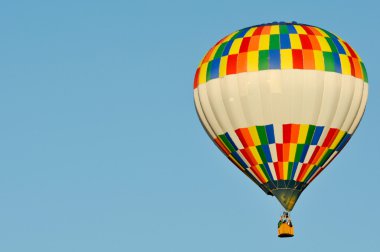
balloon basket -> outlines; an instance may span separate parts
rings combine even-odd
[[[287,223],[283,223],[279,226],[278,231],[278,237],[282,238],[293,237],[294,235],[294,228],[293,226],[289,226]]]

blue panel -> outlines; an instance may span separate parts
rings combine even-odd
[[[291,48],[290,39],[288,34],[280,34],[280,48],[283,49],[289,49]]]
[[[251,27],[246,27],[248,28],[241,29],[238,33],[234,35],[232,39],[240,38],[244,37],[247,32],[248,32]]]
[[[331,39],[336,47],[340,55],[341,54],[347,54],[346,52],[339,41],[335,38],[331,37]]]
[[[337,148],[336,147],[336,151],[340,152],[343,148],[347,142],[348,142],[351,137],[351,135],[350,134],[346,134],[339,144]]]
[[[233,40],[231,40],[227,42],[224,49],[222,56],[230,55],[229,54],[229,52],[233,42]]]
[[[338,73],[342,73],[341,64],[339,54],[335,53],[331,53],[333,54],[334,61],[335,71]]]
[[[324,126],[316,126],[316,128],[314,132],[313,138],[311,144],[312,145],[317,145],[317,144],[322,133],[324,128]]]
[[[232,152],[231,154],[243,168],[248,168],[248,166],[238,154],[237,152]]]
[[[299,163],[298,162],[294,162],[293,165],[292,169],[291,178],[289,179],[294,180],[294,176],[295,176],[296,169]]]
[[[303,148],[303,150],[300,158],[300,162],[303,163],[307,154],[309,147],[309,145],[305,144]]]
[[[291,34],[297,34],[297,32],[293,25],[287,25],[287,27],[290,35]]]
[[[211,66],[209,64],[209,67],[211,67],[210,74],[210,79],[218,78],[219,76],[219,70],[220,62],[220,58],[217,58],[210,62]]]
[[[270,125],[265,126],[266,133],[269,144],[271,144],[275,143],[274,129],[272,124]]]
[[[281,67],[280,55],[280,51],[278,50],[269,50],[269,69],[280,69]]]
[[[274,179],[271,172],[270,168],[267,163],[263,163],[265,164],[260,164],[260,166],[264,166],[266,171],[267,171],[267,172],[269,176],[271,181],[275,180]]]
[[[266,158],[267,163],[268,162],[273,162],[271,156],[270,150],[268,145],[261,145],[262,148]]]
[[[235,144],[228,133],[225,134],[225,135],[229,142],[233,147],[235,150],[238,150],[237,146]]]

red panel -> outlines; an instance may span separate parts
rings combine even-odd
[[[255,159],[251,152],[248,148],[245,148],[240,150],[243,155],[252,167],[253,166],[254,166],[258,164],[258,163]]]
[[[303,59],[302,50],[298,49],[294,49],[293,51],[292,49],[293,64],[293,68],[296,69],[303,69]]]
[[[350,53],[352,57],[357,58],[358,58],[357,54],[355,52],[347,42],[343,41],[342,41],[346,46]]]
[[[310,39],[309,41],[308,35],[304,34],[300,34],[299,36],[301,41],[302,47],[304,49],[310,49],[308,50],[312,49],[312,45]]]
[[[240,53],[247,52],[248,50],[249,45],[250,41],[250,37],[246,37],[244,38],[243,38],[239,51]]]
[[[194,89],[196,89],[198,87],[199,83],[199,79],[200,67],[196,70],[196,73],[194,79]]]
[[[290,143],[291,135],[291,124],[284,124],[283,127],[283,143]]]
[[[296,181],[300,181],[298,182],[302,181],[302,179],[308,168],[309,166],[310,168],[310,164],[303,164],[301,167],[300,171],[297,177]]]
[[[262,177],[260,173],[255,166],[253,167],[248,168],[258,177],[261,183],[265,183],[265,179]]]
[[[278,161],[282,161],[280,162],[284,161],[283,158],[282,144],[276,144],[276,148]]]
[[[332,141],[334,140],[339,131],[340,130],[336,129],[331,128],[328,133],[322,145],[323,147],[327,147],[331,146]]]
[[[280,172],[280,168],[278,162],[274,162],[273,164],[274,166],[276,175],[278,180],[282,179],[280,175],[281,175]]]
[[[237,55],[229,55],[227,61],[227,75],[232,74],[236,74],[237,68]]]
[[[353,59],[350,55],[348,58],[350,63],[351,73],[352,76],[355,76],[355,69],[353,61]]]
[[[253,36],[261,35],[262,31],[264,27],[265,26],[259,26],[261,27],[257,27],[257,29],[253,32]]]

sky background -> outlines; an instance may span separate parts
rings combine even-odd
[[[37,1],[4,1],[0,5],[0,251],[11,252],[156,251],[160,252],[227,251],[378,251],[378,232],[380,224],[379,180],[380,170],[378,163],[380,137],[378,133],[380,100],[379,81],[379,4],[375,1],[222,1],[132,1]],[[340,155],[307,189],[300,198],[292,214],[296,234],[293,239],[278,239],[276,226],[283,209],[275,198],[267,196],[226,159],[208,138],[197,118],[193,103],[193,78],[197,65],[208,49],[224,36],[238,29],[265,22],[294,21],[318,26],[335,33],[351,44],[362,57],[369,73],[369,99],[363,120],[355,135]]]

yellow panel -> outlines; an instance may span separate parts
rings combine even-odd
[[[339,143],[341,139],[342,139],[345,133],[344,131],[339,131],[338,135],[337,135],[332,144],[329,148],[331,149],[335,149]]]
[[[271,27],[270,34],[280,34],[279,25],[272,25]]]
[[[326,34],[322,29],[315,27],[313,28],[317,29],[324,37],[328,37],[330,36]],[[319,37],[319,36],[318,35],[318,37]]]
[[[297,144],[293,143],[291,143],[289,147],[289,160],[287,161],[291,162],[294,162],[296,153]]]
[[[242,38],[238,38],[234,40],[231,46],[229,53],[230,55],[233,54],[238,54],[239,52],[242,41]]]
[[[258,69],[258,63],[259,55],[258,51],[251,51],[247,53],[247,71],[257,71]]]
[[[250,28],[250,30],[243,36],[246,37],[251,37],[256,29],[257,29],[257,27],[254,27]]]
[[[199,83],[201,84],[206,82],[207,69],[208,63],[204,63],[204,65],[203,63],[200,69],[199,76]]]
[[[233,160],[235,165],[238,166],[239,169],[243,171],[245,170],[237,161],[230,153],[229,158],[230,156],[231,160]]]
[[[262,169],[259,165],[254,166],[256,167],[256,168],[260,173],[263,178],[264,178],[265,182],[268,182],[268,180],[265,174]]]
[[[322,51],[327,52],[331,52],[331,49],[328,43],[324,37],[317,36],[318,41],[320,45]]]
[[[280,50],[281,64],[281,69],[292,69],[293,67],[292,50],[290,49],[283,49],[285,50]]]
[[[305,182],[304,181],[315,166],[316,165],[310,165],[304,175],[302,179],[301,177],[301,182]]]
[[[262,50],[268,50],[269,48],[269,43],[270,35],[261,35],[259,38],[259,48],[257,49]]]
[[[288,177],[288,164],[289,166],[288,162],[283,162],[283,175],[285,179]]]
[[[298,34],[307,34],[305,30],[299,25],[294,25],[294,27],[296,30]]]
[[[351,53],[350,52],[344,43],[341,43],[341,45],[344,49],[346,53],[347,56],[351,56]]]
[[[291,45],[291,49],[302,49],[302,45],[298,34],[289,34]]]
[[[324,157],[324,156],[327,152],[329,149],[330,148],[326,148],[323,152],[322,154],[315,164],[319,164]]]
[[[224,39],[223,38],[223,42],[228,41],[239,31],[236,31],[234,32],[229,35]]]
[[[308,130],[309,126],[304,124],[301,124],[300,127],[298,139],[298,143],[300,144],[304,144],[306,140]]]
[[[260,145],[261,145],[261,143],[257,130],[255,126],[251,127],[248,128],[253,141],[255,146]]]
[[[256,160],[259,164],[263,164],[263,162],[256,148],[257,147],[249,147],[249,150],[250,148],[252,154]]]
[[[315,68],[317,70],[324,70],[324,60],[323,53],[320,51],[316,50],[312,51],[314,52]]]
[[[351,67],[349,61],[348,56],[341,54],[338,56],[340,57],[342,72],[342,74],[346,74],[350,75],[351,73]]]
[[[221,59],[219,69],[219,77],[222,77],[226,75],[227,65],[227,61],[228,57],[227,56],[223,56]]]

